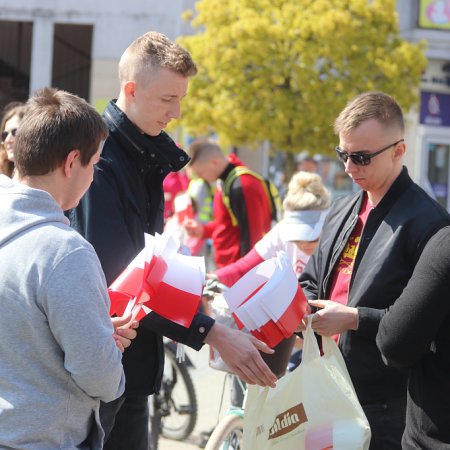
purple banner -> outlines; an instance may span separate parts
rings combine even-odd
[[[435,126],[450,126],[450,94],[431,93],[422,91],[421,94],[420,117],[420,123]]]

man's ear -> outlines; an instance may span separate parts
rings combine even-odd
[[[136,84],[134,81],[127,81],[123,87],[123,90],[125,94],[125,96],[128,101],[132,101],[133,100],[135,96],[135,92]]]
[[[404,142],[400,142],[395,148],[394,153],[394,155],[396,159],[401,159],[404,155],[406,151],[406,146]]]
[[[71,178],[74,164],[76,160],[80,158],[81,155],[79,150],[71,150],[64,161],[63,166],[64,173],[67,178]]]

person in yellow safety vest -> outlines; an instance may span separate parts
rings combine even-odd
[[[191,158],[189,166],[193,173],[211,183],[220,180],[218,188],[214,197],[213,208],[214,219],[207,224],[203,224],[191,219],[183,223],[188,235],[200,238],[212,238],[213,243],[215,264],[219,268],[234,262],[244,255],[270,230],[272,222],[273,204],[268,187],[262,179],[251,171],[239,174],[237,169],[244,165],[235,154],[225,155],[220,147],[213,141],[206,139],[199,139],[190,145],[188,153]],[[228,181],[229,177],[233,178],[232,182]]]
[[[191,200],[196,220],[201,223],[207,223],[211,221],[213,217],[213,200],[215,189],[204,179],[198,177],[191,179],[188,186],[187,193]],[[190,251],[193,256],[208,256],[209,250],[208,251],[207,239],[188,236],[185,243],[189,247]]]

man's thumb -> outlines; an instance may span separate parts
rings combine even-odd
[[[128,315],[120,317],[116,317],[113,322],[114,324],[114,328],[116,328],[116,329],[121,327],[128,328],[124,325],[128,325],[131,322],[132,318],[132,316],[130,312]]]

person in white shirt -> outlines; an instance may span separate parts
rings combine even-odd
[[[287,194],[283,202],[284,218],[273,228],[243,257],[234,263],[217,270],[207,276],[218,279],[225,286],[231,286],[248,271],[265,260],[275,257],[278,251],[284,251],[291,262],[294,270],[298,276],[301,274],[310,256],[318,244],[320,235],[330,202],[330,196],[319,175],[311,172],[300,171],[294,174],[289,183]]]

